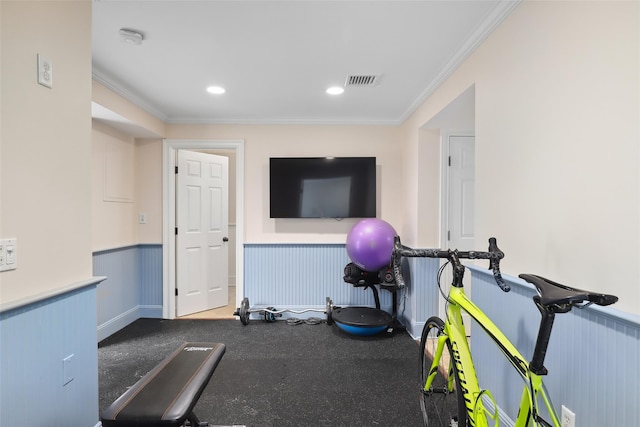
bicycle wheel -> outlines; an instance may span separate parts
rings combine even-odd
[[[421,351],[420,355],[422,368],[421,379],[421,406],[425,427],[467,427],[466,410],[460,384],[459,375],[451,357],[451,343],[447,340],[440,359],[436,375],[429,390],[423,390],[436,352],[439,336],[443,334],[444,321],[437,317],[431,317],[427,321],[423,329],[421,337]],[[449,379],[452,374],[454,381],[451,387],[448,387]]]

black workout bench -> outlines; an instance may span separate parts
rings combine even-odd
[[[226,350],[225,344],[220,343],[188,342],[183,344],[173,353],[138,381],[103,412],[101,417],[102,427],[155,426],[183,426],[187,420],[192,427],[209,425],[205,422],[201,422],[192,411]]]

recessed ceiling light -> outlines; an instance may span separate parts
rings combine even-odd
[[[207,92],[212,93],[210,94],[215,94],[220,95],[218,94],[223,94],[227,91],[222,87],[218,86],[211,86],[207,88]]]
[[[344,88],[339,86],[335,86],[328,88],[326,91],[327,94],[334,95],[339,95],[343,93],[344,92]]]

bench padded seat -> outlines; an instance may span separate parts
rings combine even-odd
[[[138,381],[103,412],[101,418],[103,427],[146,426],[182,426],[187,419],[197,419],[193,413],[193,409],[226,350],[225,344],[220,343],[188,342],[183,344],[173,353]]]

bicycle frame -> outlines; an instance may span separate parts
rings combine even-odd
[[[448,338],[452,347],[452,357],[458,372],[465,402],[469,426],[482,427],[490,426],[489,419],[495,419],[494,425],[498,426],[497,407],[490,393],[480,388],[461,316],[462,312],[466,312],[477,323],[499,348],[503,354],[520,375],[525,383],[521,397],[519,410],[515,423],[515,427],[561,427],[557,414],[543,385],[542,377],[532,372],[527,361],[509,340],[500,330],[466,295],[463,288],[452,286],[449,291],[447,310],[447,317],[444,328],[444,335],[439,337],[438,345],[429,376],[424,386],[425,390],[429,390],[439,364],[443,349]],[[541,400],[552,418],[551,424],[539,417],[538,405]],[[493,412],[489,411],[482,402],[483,394],[488,394],[495,407]],[[450,377],[449,384],[449,391],[453,390],[453,381]]]

